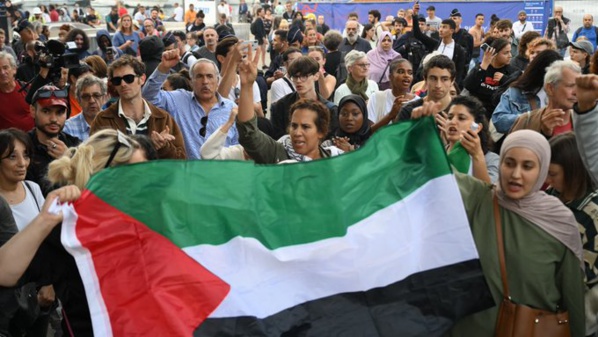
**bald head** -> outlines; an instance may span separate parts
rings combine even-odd
[[[583,24],[584,28],[591,28],[593,25],[593,16],[590,14],[585,14],[583,17]]]
[[[563,8],[560,6],[555,6],[554,9],[554,15],[558,17],[562,17],[563,13]]]

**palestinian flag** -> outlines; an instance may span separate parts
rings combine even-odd
[[[459,318],[493,305],[481,268],[459,192],[432,119],[408,121],[381,130],[360,150],[334,158],[289,165],[255,165],[249,162],[193,161],[160,161],[104,170],[93,178],[63,225],[62,239],[69,252],[74,255],[85,284],[96,336],[441,336]]]
[[[457,171],[466,174],[473,175],[472,159],[470,155],[467,151],[462,145],[459,140],[448,153],[448,157],[450,164],[454,166]]]

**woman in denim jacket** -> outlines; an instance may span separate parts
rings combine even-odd
[[[492,122],[499,133],[508,133],[518,116],[523,113],[540,108],[546,105],[546,95],[543,89],[545,69],[556,60],[563,60],[559,53],[552,50],[546,50],[534,58],[521,77],[511,84],[511,86],[502,94],[499,102],[492,115]]]

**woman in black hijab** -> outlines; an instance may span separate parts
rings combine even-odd
[[[366,101],[361,96],[352,94],[342,98],[339,103],[338,123],[339,127],[331,132],[331,140],[334,145],[346,152],[361,147],[372,134],[369,123]]]

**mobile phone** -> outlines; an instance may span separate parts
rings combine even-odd
[[[485,52],[491,47],[486,43],[484,43],[480,46],[481,50],[483,50]]]
[[[250,44],[253,50],[256,50],[258,47],[258,41],[256,40],[250,40],[242,42],[245,44]]]
[[[66,41],[67,49],[77,49],[77,46],[75,42],[71,41],[67,42]]]
[[[470,127],[473,132],[474,130],[474,132],[478,130],[479,129],[479,125],[477,123],[473,122],[472,121],[471,127]]]

